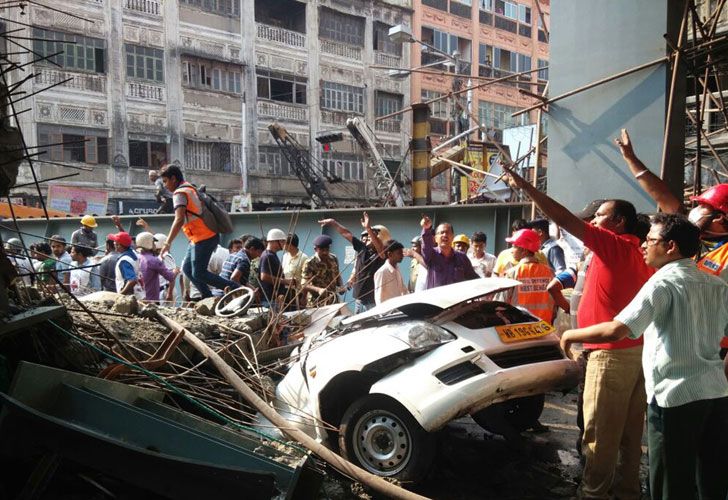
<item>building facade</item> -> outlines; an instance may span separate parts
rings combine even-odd
[[[431,105],[430,131],[435,145],[439,138],[454,134],[458,129],[457,119],[462,116],[461,108],[468,109],[474,120],[465,120],[464,126],[470,128],[477,122],[489,130],[495,140],[502,141],[502,129],[535,123],[537,112],[511,117],[512,113],[535,103],[534,98],[518,90],[541,94],[548,79],[548,36],[550,0],[413,0],[413,36],[427,45],[412,44],[412,67],[428,66],[428,70],[411,74],[411,93],[413,102],[430,100],[464,88],[470,80],[474,86],[487,81],[478,78],[498,78],[530,70],[544,69],[518,77],[518,84],[490,84],[474,90],[468,104],[465,93],[458,99],[448,98]],[[448,177],[447,172],[433,179],[433,201],[446,201]],[[443,53],[451,56],[452,60],[446,61]]]
[[[376,64],[409,68],[409,47],[392,44],[383,36],[393,24],[412,24],[411,0],[308,0],[57,0],[48,8],[30,3],[22,17],[18,9],[5,9],[5,14],[25,23],[23,35],[33,53],[19,56],[36,74],[20,87],[29,94],[47,89],[28,98],[30,111],[17,117],[29,146],[39,146],[34,168],[40,179],[47,180],[77,172],[78,176],[52,181],[56,184],[109,191],[109,213],[141,213],[155,206],[147,171],[168,164],[180,165],[191,182],[207,185],[209,191],[229,203],[234,196],[248,191],[255,209],[311,205],[307,194],[266,128],[275,121],[284,127],[308,153],[317,172],[342,179],[328,188],[339,206],[375,205],[366,160],[345,129],[346,117],[361,116],[374,128],[384,156],[396,161],[404,157],[411,127],[405,119],[373,120],[410,103],[409,86],[369,67]],[[325,151],[315,138],[318,134],[343,130],[346,138]],[[14,196],[33,204],[34,187],[17,189]],[[22,168],[18,183],[33,181],[28,165]]]

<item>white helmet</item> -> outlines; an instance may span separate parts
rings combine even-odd
[[[155,239],[153,234],[149,232],[142,232],[137,235],[135,240],[136,242],[136,247],[148,250],[152,250],[155,248],[154,241]]]
[[[288,237],[286,233],[280,229],[276,228],[269,230],[266,241],[279,241],[283,240],[284,241],[288,239]]]
[[[160,249],[164,246],[167,241],[167,237],[166,234],[162,233],[156,233],[158,234],[154,234],[155,243],[155,247],[156,249]]]

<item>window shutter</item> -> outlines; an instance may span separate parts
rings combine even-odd
[[[93,164],[97,164],[98,162],[97,148],[96,137],[92,136],[86,136],[84,145],[85,153],[85,159],[86,163]]]
[[[59,143],[63,143],[63,138],[62,134],[56,133],[57,134],[50,133],[50,143],[55,145],[50,147],[50,156],[52,161],[63,161],[63,145]]]

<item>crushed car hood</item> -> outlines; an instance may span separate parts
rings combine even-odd
[[[520,284],[519,281],[506,278],[482,278],[452,284],[393,298],[363,313],[347,318],[341,322],[345,325],[352,324],[375,317],[379,317],[398,312],[413,318],[422,318],[429,317],[439,314],[448,309],[471,300],[495,293],[507,290]]]

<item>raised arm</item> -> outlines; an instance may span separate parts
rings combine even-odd
[[[657,204],[660,210],[667,213],[679,213],[683,211],[683,207],[681,202],[669,189],[666,183],[646,167],[640,159],[635,155],[629,135],[626,129],[621,129],[621,137],[614,140],[630,170],[637,180],[640,186]]]
[[[432,220],[427,215],[423,215],[420,224],[422,228],[422,232],[421,236],[422,240],[421,250],[421,254],[427,267],[434,254],[434,248],[435,244],[434,237],[432,233]]]
[[[348,241],[352,243],[353,235],[350,230],[340,224],[339,222],[332,218],[328,218],[317,221],[323,227],[332,227],[343,237]]]
[[[371,226],[369,217],[367,212],[363,212],[363,216],[361,220],[362,227],[366,230],[374,248],[377,252],[380,258],[385,258],[385,250],[383,242],[380,239],[377,233],[373,230]]]
[[[524,179],[513,170],[507,169],[510,179],[512,185],[524,191],[547,217],[563,228],[577,238],[583,241],[586,223],[573,214],[565,207],[543,193]]]

